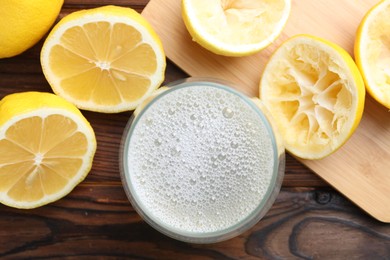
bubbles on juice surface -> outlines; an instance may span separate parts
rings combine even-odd
[[[222,111],[224,117],[227,118],[232,118],[234,114],[234,111],[227,107],[225,107]]]
[[[168,228],[173,228],[188,232],[203,233],[219,231],[231,227],[244,219],[258,207],[266,193],[271,181],[275,161],[272,141],[268,131],[258,113],[246,102],[236,94],[221,88],[206,86],[192,86],[177,89],[162,96],[142,114],[133,131],[128,148],[128,169],[132,192],[136,194],[137,202],[150,216],[153,220]]]

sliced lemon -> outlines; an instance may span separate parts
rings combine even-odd
[[[205,48],[214,53],[227,56],[241,56],[253,54],[263,49],[274,41],[279,36],[287,21],[290,13],[291,5],[291,0],[276,0],[272,1],[258,0],[249,1],[245,0],[182,0],[182,17],[187,28],[194,41],[195,41]]]
[[[35,208],[57,200],[69,193],[74,187],[84,179],[90,170],[96,148],[96,142],[94,132],[91,126],[76,107],[62,98],[53,94],[36,92],[25,92],[6,96],[0,102],[0,202],[6,205],[18,208]]]
[[[365,16],[359,25],[355,41],[354,51],[356,62],[361,72],[366,85],[367,90],[373,98],[386,107],[390,108],[390,0],[386,0],[380,2],[367,12]]]
[[[354,132],[361,119],[364,107],[365,95],[364,83],[357,67],[350,55],[338,45],[317,37],[306,35],[298,35],[290,39],[281,45],[271,57],[264,70],[260,84],[260,97],[272,115],[284,140],[286,149],[293,155],[306,159],[319,159],[327,156],[342,146]]]
[[[161,41],[148,22],[138,13],[134,10],[129,8],[113,6],[106,6],[98,8],[74,12],[65,17],[55,26],[46,39],[41,52],[41,62],[43,71],[54,92],[82,109],[100,112],[111,113],[119,112],[133,109],[139,104],[161,84],[164,79],[166,60]]]

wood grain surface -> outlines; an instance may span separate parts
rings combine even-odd
[[[198,245],[179,242],[160,234],[144,222],[134,210],[126,197],[120,181],[118,159],[119,146],[123,130],[132,112],[109,115],[82,111],[93,127],[97,137],[98,147],[92,169],[87,178],[66,197],[54,203],[32,210],[18,210],[0,204],[0,259],[192,259],[390,259],[390,226],[372,218],[297,160],[287,154],[286,173],[281,192],[272,208],[260,222],[242,235],[224,242],[208,245]],[[42,45],[42,41],[20,56],[0,60],[0,98],[11,93],[26,91],[39,91],[52,92],[42,73],[39,61],[39,53]],[[76,10],[110,4],[131,7],[141,12],[149,1],[145,0],[65,0],[60,17]],[[165,84],[188,75],[168,60]]]
[[[239,58],[225,57],[213,54],[201,47],[192,40],[186,29],[181,17],[181,0],[166,1],[162,0],[152,0],[144,10],[143,14],[152,24],[162,39],[167,56],[178,66],[192,76],[221,78],[237,84],[238,88],[250,96],[258,96],[259,84],[263,68],[273,52],[283,41],[297,34],[311,34],[331,41],[343,47],[352,55],[356,30],[363,16],[378,0],[353,1],[347,0],[334,1],[320,0],[298,0],[292,1],[292,7],[289,19],[279,38],[267,48],[255,55]],[[384,222],[390,222],[390,112],[368,96],[362,121],[356,132],[348,142],[335,153],[321,160],[299,160],[304,164],[374,217]]]

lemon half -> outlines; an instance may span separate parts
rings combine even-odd
[[[91,168],[93,159],[96,149],[96,142],[94,132],[91,126],[76,107],[62,98],[53,94],[36,92],[26,92],[8,95],[0,101],[0,202],[6,205],[18,208],[35,208],[57,200],[68,194],[72,189],[86,177]]]
[[[357,34],[356,36],[354,50],[356,62],[361,72],[365,82],[367,90],[373,98],[386,107],[390,108],[390,0],[386,0],[380,2],[366,13],[358,28]]]
[[[350,55],[338,45],[323,39],[309,35],[299,35],[291,38],[280,46],[271,57],[264,70],[260,85],[260,97],[272,115],[284,140],[286,149],[293,155],[306,159],[319,159],[327,156],[342,146],[353,133],[360,122],[364,108],[365,94],[364,83],[357,67]]]
[[[263,49],[269,45],[279,36],[287,21],[290,13],[291,5],[291,0],[275,0],[271,1],[257,0],[250,1],[244,0],[182,0],[182,16],[185,24],[194,41],[195,41],[205,48],[214,53],[227,56],[243,56],[253,54]]]
[[[133,109],[145,99],[164,81],[166,61],[161,41],[148,22],[138,13],[133,9],[115,6],[105,6],[98,8],[78,11],[70,14],[64,18],[55,26],[46,39],[41,52],[41,62],[43,71],[54,92],[71,102],[81,109],[109,113],[120,112]]]
[[[11,57],[19,54],[27,50],[39,41],[49,30],[55,21],[59,14],[64,1],[60,0],[0,0],[0,58]]]

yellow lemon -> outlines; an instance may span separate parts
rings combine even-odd
[[[20,54],[34,45],[47,33],[57,18],[63,4],[63,0],[2,0],[0,3],[0,58],[11,57]]]
[[[91,126],[76,107],[62,98],[50,93],[32,92],[25,92],[8,95],[0,101],[0,202],[6,205],[18,208],[35,208],[57,200],[69,193],[74,187],[84,179],[90,170],[96,148],[96,142],[94,132]]]
[[[356,62],[360,70],[366,85],[366,88],[370,95],[380,103],[390,109],[390,0],[385,0],[380,2],[375,6],[369,10],[359,25],[355,41],[354,51]]]
[[[129,8],[113,6],[105,6],[97,8],[79,11],[70,14],[64,18],[55,26],[46,39],[41,52],[41,63],[43,71],[54,92],[71,102],[81,109],[109,113],[120,112],[133,109],[145,99],[163,82],[166,64],[166,60],[161,41],[148,22],[138,13],[134,10]]]
[[[274,41],[279,36],[287,21],[290,13],[291,5],[291,0],[276,0],[272,1],[256,0],[251,1],[243,0],[182,0],[182,16],[185,24],[194,41],[195,41],[205,48],[214,53],[226,56],[243,56],[255,53],[263,49]]]
[[[364,84],[358,68],[349,54],[339,46],[323,39],[308,35],[299,35],[291,38],[280,46],[271,57],[264,70],[260,84],[260,97],[272,115],[283,138],[287,150],[295,156],[306,159],[319,159],[327,156],[335,151],[343,145],[353,133],[360,122],[364,108],[365,94]]]

